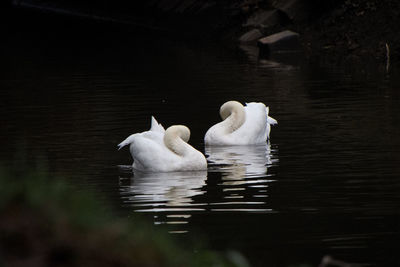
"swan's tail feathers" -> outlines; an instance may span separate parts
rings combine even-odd
[[[163,126],[157,122],[157,121],[154,117],[153,115],[151,118],[151,126],[150,131],[153,131],[163,133],[165,132],[165,130]]]
[[[267,105],[266,109],[267,121],[268,124],[273,125],[278,124],[277,120],[276,120],[273,118],[269,116],[269,108]]]
[[[131,135],[119,144],[116,146],[118,146],[118,150],[119,150],[128,145],[130,145],[133,141],[133,136],[135,135]]]
[[[279,124],[278,123],[278,121],[273,118],[268,116],[267,119],[267,123],[271,125]]]

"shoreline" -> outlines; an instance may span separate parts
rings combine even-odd
[[[400,36],[396,32],[396,27],[400,22],[400,2],[392,0],[367,0],[325,1],[321,4],[317,1],[295,0],[273,1],[239,0],[217,4],[211,1],[204,1],[200,4],[195,0],[182,0],[178,6],[167,5],[168,0],[158,0],[152,5],[143,3],[138,6],[112,6],[106,1],[104,6],[96,6],[89,9],[84,5],[68,6],[61,6],[63,2],[54,2],[51,7],[38,0],[26,0],[9,3],[3,14],[3,27],[8,24],[12,28],[15,24],[30,23],[28,13],[34,19],[41,18],[43,14],[51,21],[74,21],[70,24],[101,24],[98,28],[111,27],[129,31],[140,28],[146,31],[153,31],[157,34],[170,34],[174,36],[191,39],[214,40],[219,39],[231,45],[256,45],[257,39],[285,30],[290,30],[299,34],[299,41],[306,56],[320,56],[347,61],[352,60],[359,61],[372,60],[385,64],[388,60],[395,63],[400,57]],[[241,40],[243,35],[252,31],[256,33],[248,40]],[[57,26],[49,25],[49,30],[58,30]],[[39,21],[39,27],[47,24]],[[128,8],[136,8],[131,13]]]

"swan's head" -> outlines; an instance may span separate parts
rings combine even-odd
[[[183,125],[175,125],[171,126],[165,131],[164,140],[171,138],[180,137],[184,142],[188,142],[190,138],[190,132],[189,128]]]
[[[224,120],[228,117],[234,112],[236,112],[236,113],[244,108],[242,104],[237,101],[228,101],[221,106],[220,111],[220,115],[222,119],[223,120]]]

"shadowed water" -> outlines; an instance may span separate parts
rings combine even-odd
[[[2,51],[0,82],[1,146],[0,156],[3,163],[23,167],[42,157],[47,158],[50,172],[62,174],[81,187],[95,189],[99,198],[126,217],[133,213],[140,213],[157,227],[164,227],[178,238],[195,238],[200,235],[209,241],[210,247],[223,250],[239,250],[256,266],[286,266],[304,264],[316,266],[324,255],[329,254],[346,261],[378,266],[395,266],[399,264],[394,244],[399,241],[400,181],[400,137],[399,73],[395,67],[387,74],[382,66],[359,65],[333,66],[326,62],[301,58],[257,61],[253,50],[228,49],[221,44],[199,44],[140,35],[134,40],[119,34],[100,35],[93,33],[86,37],[60,36],[44,32],[35,37],[25,33],[11,36],[8,47]],[[130,167],[132,160],[128,149],[117,150],[116,145],[132,133],[149,130],[151,114],[166,127],[175,124],[186,124],[193,132],[189,143],[207,155],[209,166],[207,172],[152,174],[133,173]],[[270,144],[261,146],[227,147],[204,147],[203,137],[208,128],[220,120],[218,112],[221,103],[233,99],[243,102],[260,101],[270,106],[270,115],[280,123],[272,128]]]

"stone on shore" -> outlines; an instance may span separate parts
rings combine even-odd
[[[275,51],[290,50],[298,50],[300,46],[299,39],[299,34],[288,30],[283,31],[266,37],[259,39],[257,43],[259,48],[260,48],[260,55],[267,56],[271,54],[271,53]]]
[[[253,43],[255,44],[260,38],[264,36],[261,32],[260,30],[256,29],[252,29],[244,34],[239,38],[239,42],[242,43]]]

